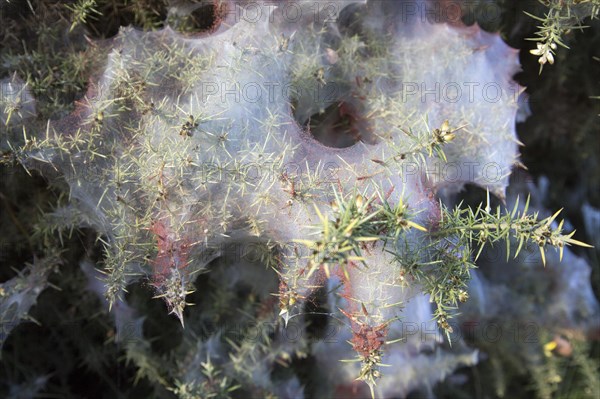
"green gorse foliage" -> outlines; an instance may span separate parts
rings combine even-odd
[[[541,0],[540,2],[547,7],[547,12],[541,17],[525,12],[528,15],[541,23],[536,33],[536,37],[528,39],[536,42],[537,48],[529,52],[539,57],[540,73],[546,63],[553,64],[557,45],[567,49],[569,48],[565,42],[564,36],[575,29],[581,29],[585,28],[583,22],[585,18],[596,19],[600,10],[600,1],[596,0]]]

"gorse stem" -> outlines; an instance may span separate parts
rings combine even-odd
[[[532,242],[539,246],[543,264],[546,265],[545,247],[549,245],[559,249],[561,261],[565,245],[591,246],[572,238],[575,232],[563,234],[563,220],[553,229],[552,225],[560,213],[561,209],[549,217],[540,220],[537,212],[533,214],[528,214],[529,202],[529,196],[523,210],[519,212],[519,201],[518,197],[512,211],[501,212],[499,206],[495,212],[491,212],[488,204],[484,209],[481,204],[475,211],[471,208],[461,209],[460,205],[452,211],[444,208],[438,230],[433,233],[433,237],[447,237],[453,235],[457,235],[461,244],[466,245],[470,248],[474,243],[480,246],[475,258],[477,260],[485,244],[503,240],[507,246],[507,261],[510,256],[510,244],[511,238],[518,242],[518,246],[514,254],[514,258],[518,255],[526,242]]]

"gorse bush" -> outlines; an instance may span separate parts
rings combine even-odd
[[[536,41],[537,48],[530,51],[530,53],[539,56],[538,62],[540,63],[540,73],[546,63],[553,64],[555,51],[559,45],[565,48],[569,48],[563,41],[563,36],[574,29],[584,29],[583,20],[589,17],[593,19],[597,17],[600,10],[600,2],[596,0],[585,0],[583,1],[542,1],[540,2],[548,7],[547,13],[540,17],[528,13],[528,15],[541,23],[536,33],[536,37],[529,39]]]
[[[123,27],[110,42],[66,51],[81,58],[75,73],[62,67],[53,84],[41,74],[23,73],[31,69],[20,55],[2,54],[17,74],[3,79],[2,107],[4,164],[17,163],[29,173],[38,173],[67,195],[32,224],[42,256],[2,286],[0,311],[10,330],[25,319],[60,261],[59,249],[69,233],[78,229],[92,235],[100,256],[89,249],[78,260],[87,291],[94,293],[115,322],[112,340],[123,347],[127,363],[135,365],[134,381],[149,380],[155,397],[199,398],[248,396],[304,397],[300,373],[281,371],[309,358],[325,370],[335,360],[325,385],[313,394],[342,397],[347,389],[380,397],[405,396],[415,389],[428,389],[458,368],[477,364],[477,352],[463,339],[454,340],[456,310],[470,300],[473,271],[486,246],[504,245],[507,262],[534,245],[544,267],[551,246],[561,261],[569,246],[589,247],[558,219],[560,211],[546,217],[529,209],[529,198],[520,197],[509,205],[495,206],[493,197],[505,202],[512,167],[520,167],[514,123],[526,96],[512,78],[519,68],[517,53],[495,35],[452,18],[446,2],[296,2],[277,6],[215,1],[165,4],[158,2],[117,3],[85,0],[43,11],[65,16],[59,29],[72,35],[84,27],[97,34],[98,22],[107,12],[129,12],[139,29]],[[447,205],[443,201],[468,185],[482,187],[488,196],[479,206]],[[93,75],[71,114],[48,121],[63,100],[46,95],[80,90],[88,75]],[[170,326],[170,319],[147,319],[157,301],[144,298],[143,290],[163,301],[182,326]],[[539,55],[552,64],[552,43],[561,43],[553,27],[540,32]],[[152,323],[171,327],[174,336],[157,344],[148,336]],[[587,283],[579,303],[593,315],[599,308]],[[588,329],[587,320],[566,323],[565,328]],[[101,361],[88,354],[90,368],[101,369]],[[368,388],[352,386],[354,378],[365,382]],[[335,326],[334,341],[328,342],[329,326]],[[87,52],[93,53],[93,66],[85,63]],[[164,28],[156,21],[168,14]],[[49,37],[37,32],[40,44]],[[55,65],[54,57],[39,62]],[[586,373],[593,365],[582,361]]]

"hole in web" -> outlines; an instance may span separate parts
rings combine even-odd
[[[200,7],[190,14],[190,30],[198,32],[206,31],[210,30],[217,24],[218,20],[218,12],[217,8],[215,4],[208,4]]]
[[[293,112],[296,120],[302,128],[323,145],[334,148],[347,148],[361,141],[370,144],[374,144],[376,139],[369,133],[367,121],[362,118],[360,110],[356,106],[344,101],[339,101],[328,106],[321,112],[314,113],[307,119],[302,121],[298,120],[297,113]]]
[[[211,32],[215,31],[220,25],[227,12],[227,5],[219,0],[215,0],[214,2],[208,2],[200,5],[188,14],[188,15],[180,17],[171,17],[169,23],[175,30],[188,35],[192,34]]]

